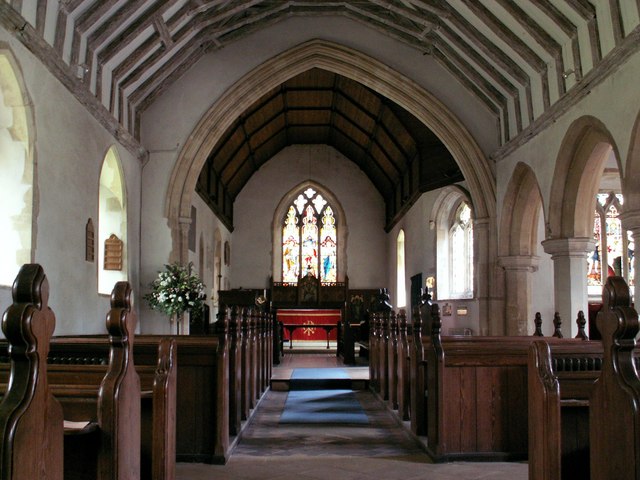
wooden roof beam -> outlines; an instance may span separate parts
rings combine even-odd
[[[579,41],[577,25],[575,25],[561,12],[554,5],[549,2],[537,2],[533,5],[553,21],[571,41],[571,45],[573,61],[573,67],[576,83],[582,78],[582,64]]]
[[[495,47],[495,45],[475,27],[456,11],[452,9],[449,20],[452,26],[464,36],[462,37],[467,39],[467,44],[477,49],[483,55],[514,79],[523,87],[525,92],[526,112],[527,118],[529,123],[533,122],[534,117],[532,93],[531,88],[531,79],[521,67],[503,51]],[[443,28],[443,32],[447,32],[447,28]],[[454,28],[449,28],[452,32]]]
[[[590,48],[592,59],[592,63],[594,67],[602,60],[602,53],[598,26],[596,16],[596,11],[594,6],[586,0],[565,0],[570,7],[585,20],[589,34],[590,42]]]
[[[540,76],[542,84],[542,96],[544,110],[550,106],[550,100],[548,82],[548,69],[545,61],[541,58],[527,45],[523,42],[521,38],[510,29],[500,20],[496,17],[484,6],[474,0],[461,0],[470,11],[474,15],[488,27],[510,45],[514,52],[535,70]]]
[[[459,51],[465,52],[466,55],[481,68],[485,75],[489,77],[504,90],[508,92],[513,99],[514,103],[514,111],[516,122],[516,129],[518,133],[523,129],[522,118],[522,111],[520,103],[520,93],[517,87],[493,66],[484,56],[479,53],[461,37],[447,25],[445,25],[437,31],[435,36],[441,38],[435,41],[442,45],[442,41],[447,44],[456,45]]]
[[[522,9],[518,5],[511,1],[505,0],[497,0],[503,9],[520,25],[528,32],[531,36],[551,57],[554,61],[556,66],[556,79],[559,97],[567,91],[566,90],[563,74],[565,70],[562,48],[549,34]]]

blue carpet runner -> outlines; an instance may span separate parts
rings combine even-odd
[[[365,425],[369,423],[368,418],[356,396],[352,390],[313,390],[289,391],[283,412],[280,418],[280,423],[289,424],[306,424]]]
[[[341,389],[351,389],[351,377],[341,368],[298,368],[293,370],[289,384],[289,390],[318,390]]]
[[[355,394],[351,389],[351,378],[343,368],[300,368],[294,370],[291,377],[288,396],[279,423],[292,424],[324,424],[357,425],[368,424],[369,420]]]

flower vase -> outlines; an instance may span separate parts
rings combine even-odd
[[[177,313],[176,316],[176,334],[179,335],[181,334],[181,328],[183,320],[184,314],[182,313]]]

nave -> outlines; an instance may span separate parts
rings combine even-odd
[[[176,480],[212,480],[241,479],[284,480],[288,479],[305,480],[317,479],[354,480],[375,478],[392,480],[427,479],[437,480],[490,478],[494,480],[523,480],[527,478],[527,464],[516,462],[459,462],[434,464],[423,451],[417,439],[409,434],[409,428],[398,424],[397,419],[369,389],[356,390],[355,394],[368,418],[368,425],[308,424],[284,424],[280,421],[289,392],[271,389],[266,392],[246,426],[226,465],[209,465],[198,463],[177,463]],[[344,368],[350,378],[368,378],[368,368],[360,366],[345,367],[334,354],[304,353],[286,353],[280,365],[274,368],[273,378],[285,378],[295,369],[327,369]]]

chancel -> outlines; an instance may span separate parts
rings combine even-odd
[[[426,478],[438,471],[461,478],[464,467],[476,477],[640,479],[640,396],[635,339],[638,329],[635,243],[640,237],[640,2],[631,0],[520,0],[256,1],[146,0],[8,0],[0,4],[0,306],[4,313],[0,346],[0,477],[8,479],[47,477],[190,479],[245,475],[262,456],[274,478],[309,465],[337,478],[383,471],[404,479],[408,461]],[[348,439],[337,449],[335,427]],[[301,463],[287,464],[287,455],[299,453]],[[367,458],[367,467],[353,467],[357,456]]]

